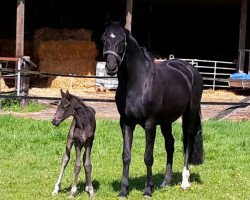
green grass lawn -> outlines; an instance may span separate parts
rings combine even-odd
[[[153,168],[154,175],[155,189],[153,195],[153,199],[167,199],[174,200],[178,199],[199,200],[207,199],[211,200],[215,199],[240,200],[250,199],[250,121],[237,122],[221,121],[207,121],[203,123],[205,152],[205,162],[202,166],[191,167],[191,180],[192,186],[190,190],[186,191],[182,191],[180,187],[183,158],[181,135],[181,124],[177,123],[173,125],[174,134],[176,139],[176,149],[174,159],[174,175],[171,187],[163,189],[159,188],[165,168],[166,156],[163,142],[163,138],[158,129],[155,148],[155,160]],[[64,152],[66,139],[70,123],[69,121],[63,122],[60,127],[55,127],[48,121],[42,121],[27,119],[16,118],[11,116],[0,116],[0,199],[8,200],[51,199],[67,199],[73,179],[73,167],[75,155],[74,148],[72,151],[71,161],[66,170],[62,185],[62,190],[55,198],[50,195],[59,174],[61,158]],[[95,140],[92,155],[94,187],[96,194],[95,199],[117,199],[120,186],[122,167],[121,155],[122,145],[122,139],[118,123],[118,121],[102,120],[98,120]],[[132,160],[130,174],[130,178],[129,199],[142,199],[142,194],[144,187],[146,170],[143,160],[145,142],[144,131],[138,126],[135,131],[132,153]],[[74,199],[88,199],[88,195],[82,191],[84,187],[84,170],[82,170],[80,175],[78,191],[77,195]]]

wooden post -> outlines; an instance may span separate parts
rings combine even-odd
[[[24,54],[24,28],[25,10],[25,0],[17,0],[17,9],[16,28],[16,57],[21,59],[23,58]],[[27,78],[20,74],[19,75],[20,79],[16,80],[17,84],[20,84],[18,88],[20,87],[21,88],[27,87]],[[22,99],[20,103],[21,107],[22,107],[26,106],[28,102],[27,99]],[[19,66],[17,63],[16,67],[17,66],[16,68],[21,66],[21,71],[25,63],[19,63]],[[21,91],[22,96],[23,95],[27,95],[27,92]],[[23,62],[22,60],[20,61]]]
[[[125,28],[131,32],[132,20],[132,16],[133,4],[133,0],[127,0],[126,9],[126,23]]]
[[[240,24],[239,41],[239,48],[238,65],[238,70],[239,72],[243,72],[244,71],[245,59],[245,51],[241,51],[245,49],[246,43],[246,36],[247,12],[247,1],[249,0],[242,0],[241,3],[241,13]]]
[[[17,0],[17,11],[16,28],[16,57],[22,57],[24,54],[24,22],[25,4],[25,0]]]

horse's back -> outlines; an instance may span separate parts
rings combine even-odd
[[[188,63],[184,61],[180,60],[170,60],[162,62],[158,65],[155,65],[154,72],[154,81],[152,89],[154,94],[152,102],[157,105],[159,112],[160,116],[164,116],[172,121],[176,120],[176,118],[180,117],[185,110],[191,99],[194,98],[199,102],[201,97],[202,89],[203,85],[201,76],[195,67]],[[145,100],[146,102],[149,100]]]

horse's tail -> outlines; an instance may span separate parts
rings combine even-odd
[[[204,156],[203,139],[202,133],[201,118],[201,114],[200,109],[199,111],[196,115],[194,125],[194,131],[189,138],[191,141],[190,140],[191,147],[189,157],[189,163],[195,165],[199,165],[203,163],[204,161]]]

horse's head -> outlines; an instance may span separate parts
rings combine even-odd
[[[124,28],[120,26],[118,22],[112,22],[107,26],[105,31],[102,37],[103,45],[103,55],[106,61],[106,70],[108,75],[115,75],[117,72],[119,67],[123,61],[124,55],[125,57],[126,47],[126,33]]]
[[[52,120],[52,124],[56,126],[57,126],[63,121],[71,115],[73,115],[74,114],[75,106],[74,107],[75,102],[73,97],[67,90],[65,94],[61,89],[61,94],[62,98],[59,104]]]

